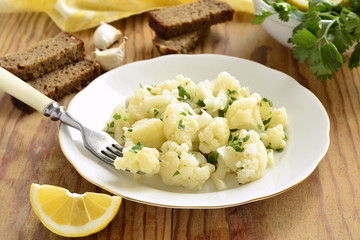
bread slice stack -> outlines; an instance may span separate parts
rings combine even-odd
[[[85,50],[83,41],[70,34],[65,32],[61,32],[53,38],[47,39],[40,42],[34,46],[17,53],[5,56],[0,58],[0,66],[6,69],[23,80],[42,93],[56,101],[70,93],[77,92],[87,85],[100,74],[100,66],[96,63],[85,58]],[[14,105],[24,111],[32,113],[32,109],[16,99],[12,98]]]
[[[232,20],[234,11],[226,2],[215,0],[202,0],[180,5],[149,12],[149,26],[155,31],[155,37],[153,40],[154,45],[156,46],[161,54],[183,53],[187,53],[195,48],[200,42],[206,38],[210,31],[212,25]]]

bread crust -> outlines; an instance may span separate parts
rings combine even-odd
[[[166,40],[173,37],[183,34],[196,31],[210,26],[215,24],[232,20],[234,11],[227,3],[215,0],[203,0],[180,5],[166,8],[155,11],[149,12],[149,25],[156,33],[160,37]]]
[[[85,59],[80,61],[67,64],[60,68],[45,74],[35,79],[27,81],[27,83],[45,95],[52,99],[56,101],[67,95],[71,93],[77,92],[81,90],[86,86],[94,79],[100,75],[100,65],[97,63],[90,60]],[[12,98],[13,105],[25,112],[30,113],[34,111],[33,109],[20,101],[14,98]]]
[[[25,81],[36,78],[44,74],[52,71],[69,63],[84,59],[85,53],[84,42],[80,39],[66,32],[62,32],[52,38],[44,40],[33,46],[21,52],[8,55],[0,58],[0,66],[6,69]]]
[[[166,40],[156,35],[154,39],[153,38],[153,43],[157,48],[162,55],[169,54],[186,54],[190,52],[192,50],[202,41],[206,38],[210,31],[210,27],[208,27],[197,31],[183,34]]]

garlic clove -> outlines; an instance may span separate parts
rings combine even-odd
[[[95,54],[95,61],[98,62],[103,70],[108,71],[113,69],[119,66],[124,59],[125,55],[125,48],[127,37],[126,38],[125,36],[123,41],[119,46],[119,47],[107,49],[102,51],[98,49],[95,49],[94,56]]]
[[[111,25],[104,23],[102,23],[95,31],[93,36],[93,40],[95,47],[102,50],[106,49],[121,38],[122,36],[122,32]]]

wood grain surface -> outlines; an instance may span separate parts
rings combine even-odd
[[[296,187],[272,198],[231,208],[208,210],[199,210],[173,209],[150,206],[124,200],[117,217],[102,231],[85,239],[329,239],[360,239],[360,106],[360,68],[350,71],[345,67],[335,74],[332,80],[325,83],[318,80],[311,74],[307,65],[298,63],[292,56],[291,51],[273,40],[260,26],[251,24],[252,14],[237,13],[233,21],[213,26],[209,38],[191,53],[212,53],[228,55],[252,60],[290,75],[318,97],[328,112],[331,124],[330,136],[331,142],[328,152],[313,173]],[[82,178],[64,156],[60,148],[58,138],[58,123],[51,121],[39,113],[25,114],[13,107],[10,96],[0,90],[0,235],[0,239],[65,239],[48,231],[40,222],[32,210],[29,201],[29,188],[31,183],[50,184],[64,187],[73,192],[106,192]],[[0,56],[19,51],[41,40],[54,36],[60,31],[47,15],[40,13],[0,14]],[[129,37],[126,52],[125,64],[159,56],[158,52],[152,44],[153,33],[147,25],[147,13],[111,23]],[[94,29],[73,33],[84,40],[89,58],[93,49],[92,36]],[[67,105],[74,95],[72,94],[61,100],[61,104]]]

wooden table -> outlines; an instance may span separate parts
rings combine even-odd
[[[211,36],[192,53],[212,53],[229,55],[252,60],[290,75],[315,94],[326,108],[331,122],[331,143],[328,152],[314,172],[304,181],[296,187],[276,197],[240,206],[213,210],[184,210],[155,207],[124,200],[118,214],[108,227],[87,239],[360,239],[360,98],[360,68],[350,71],[345,67],[338,72],[331,81],[325,83],[318,80],[311,74],[307,65],[298,63],[292,56],[291,51],[273,40],[260,26],[251,24],[252,14],[237,13],[233,21],[212,27]],[[32,210],[29,201],[29,188],[31,183],[50,184],[64,187],[73,192],[83,193],[87,191],[104,192],[81,177],[63,155],[58,142],[58,123],[51,121],[39,113],[25,114],[13,107],[10,96],[0,90],[0,220],[0,239],[63,239],[44,228]],[[0,14],[0,56],[21,50],[39,41],[53,36],[60,31],[47,15],[40,13]],[[152,44],[153,33],[147,25],[147,15],[143,14],[112,23],[117,27],[129,38],[125,62],[128,63],[160,56]],[[92,36],[94,29],[74,33],[85,41],[88,55],[93,51]],[[74,95],[69,95],[60,102],[66,106]]]

